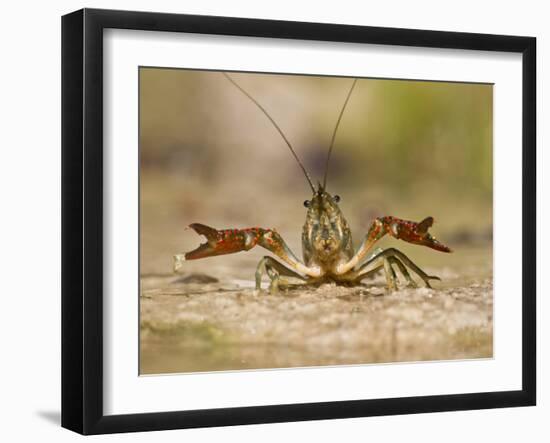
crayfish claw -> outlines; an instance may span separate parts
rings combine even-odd
[[[449,253],[453,251],[447,246],[438,241],[435,237],[432,237],[428,232],[424,241],[422,244],[431,248],[439,251]]]
[[[185,260],[192,260],[211,256],[215,255],[215,249],[208,242],[201,244],[195,249],[185,254],[184,257]]]
[[[198,234],[200,235],[204,235],[209,243],[215,243],[218,239],[218,230],[215,229],[205,225],[198,223],[193,223],[188,226],[191,228]]]
[[[258,239],[262,234],[263,230],[259,228],[235,229],[228,229],[218,230],[208,226],[198,223],[193,223],[188,226],[193,229],[197,234],[202,235],[206,238],[206,242],[202,244],[194,250],[185,254],[185,260],[191,260],[234,253],[241,251],[249,250],[258,243]]]
[[[386,232],[392,236],[410,243],[426,246],[442,252],[452,252],[450,248],[440,242],[428,232],[429,228],[433,226],[434,218],[430,216],[425,218],[419,223],[411,221],[405,220],[390,216],[388,216],[377,219],[384,227]]]
[[[418,224],[416,228],[416,231],[421,234],[425,234],[427,233],[429,228],[433,226],[434,221],[434,217],[428,216],[430,217],[427,217],[419,223]]]

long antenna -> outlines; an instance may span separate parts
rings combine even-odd
[[[232,78],[226,72],[222,72],[223,75],[244,94],[264,113],[274,126],[280,134],[286,143],[293,155],[303,172],[314,194],[316,192],[315,188],[308,173],[296,154],[289,141],[286,137],[281,129],[274,120],[264,108],[245,90]]]
[[[323,184],[323,189],[326,189],[326,184],[328,172],[329,163],[337,131],[343,114],[357,81],[357,78],[355,78],[352,84],[341,110],[333,132],[332,137],[327,156]]]

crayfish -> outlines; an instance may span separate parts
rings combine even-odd
[[[228,229],[218,230],[199,223],[193,223],[188,226],[207,240],[194,250],[174,257],[174,271],[178,270],[185,260],[192,260],[250,250],[256,246],[261,246],[279,258],[281,262],[270,256],[264,256],[258,264],[255,276],[255,288],[260,291],[262,278],[266,273],[270,280],[270,293],[277,293],[280,283],[287,283],[288,277],[300,280],[304,285],[317,285],[328,282],[349,286],[360,285],[362,280],[373,276],[381,270],[385,273],[387,286],[390,291],[397,288],[397,276],[394,266],[398,268],[410,287],[417,287],[408,270],[412,270],[430,288],[430,280],[441,280],[436,276],[428,275],[402,252],[395,248],[373,248],[376,242],[386,235],[411,243],[425,246],[443,252],[451,252],[450,248],[440,242],[428,232],[434,221],[430,216],[419,222],[408,221],[391,216],[378,217],[372,223],[358,250],[354,249],[351,232],[348,223],[338,205],[340,196],[328,194],[326,186],[329,162],[338,127],[357,80],[353,81],[342,107],[332,135],[325,166],[324,180],[315,187],[308,173],[281,129],[261,104],[257,101],[230,76],[224,72],[224,76],[255,104],[267,117],[282,137],[305,175],[312,192],[312,198],[304,202],[307,211],[302,233],[303,262],[296,257],[276,230],[257,227],[241,229]]]

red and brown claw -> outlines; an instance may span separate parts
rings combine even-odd
[[[427,231],[432,226],[434,221],[433,217],[427,217],[419,223],[400,219],[390,216],[385,216],[378,219],[383,225],[387,233],[396,238],[415,244],[426,246],[442,252],[453,252],[450,248],[440,242]]]
[[[188,226],[206,238],[206,242],[202,244],[196,249],[185,254],[179,254],[174,256],[174,271],[177,272],[183,265],[186,260],[192,260],[221,255],[229,254],[249,250],[257,245],[262,247],[270,251],[281,259],[294,270],[315,277],[321,275],[320,269],[315,267],[310,268],[302,264],[296,257],[288,247],[281,236],[276,230],[256,227],[241,229],[230,229],[218,230],[199,223],[194,223]]]
[[[193,229],[197,234],[202,235],[206,238],[206,242],[202,244],[194,250],[184,254],[185,260],[191,260],[234,253],[250,249],[257,244],[263,230],[260,228],[234,229],[217,230],[202,224],[194,223],[188,226]]]
[[[199,223],[194,223],[188,226],[206,238],[206,242],[202,244],[194,250],[182,255],[174,255],[174,270],[176,271],[182,266],[184,261],[234,253],[249,250],[257,245],[265,248],[287,262],[299,266],[299,262],[287,246],[282,238],[275,230],[256,227],[241,229],[230,229],[218,230]]]

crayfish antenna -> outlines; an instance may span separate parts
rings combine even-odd
[[[339,115],[332,135],[330,144],[327,155],[323,183],[323,189],[325,189],[327,180],[329,163],[334,144],[335,139],[339,125],[345,110],[354,88],[357,82],[357,78],[355,78],[352,84],[342,107]]]
[[[290,150],[292,154],[299,166],[302,170],[309,185],[313,193],[315,193],[315,189],[310,176],[294,150],[290,142],[280,127],[267,111],[258,101],[233,79],[230,75],[225,72],[221,73],[239,90],[257,106],[269,120],[275,128],[279,133]]]

